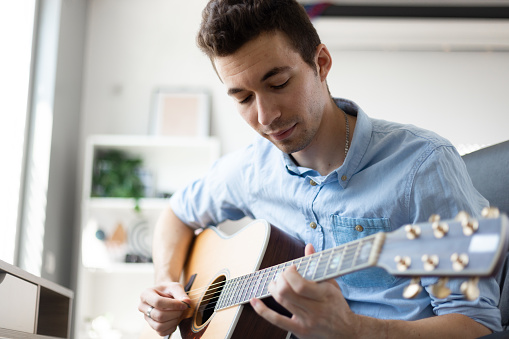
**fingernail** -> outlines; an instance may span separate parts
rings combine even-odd
[[[191,308],[191,305],[188,303],[184,301],[180,301],[188,307],[186,308]]]

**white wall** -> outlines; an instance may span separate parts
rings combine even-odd
[[[235,112],[208,60],[198,49],[195,44],[195,37],[201,18],[201,10],[206,1],[146,0],[127,1],[111,0],[94,0],[89,2],[89,19],[86,51],[82,130],[84,136],[92,134],[146,134],[149,127],[150,95],[156,87],[195,88],[207,88],[213,95],[213,116],[211,122],[211,133],[220,137],[223,144],[223,150],[228,151],[248,142],[254,135],[244,124]]]
[[[450,140],[457,146],[468,144],[489,145],[509,139],[508,127],[509,119],[509,22],[464,20],[449,21],[437,20],[337,20],[326,19],[315,23],[324,43],[328,46],[333,56],[333,67],[328,81],[332,94],[353,99],[372,117],[417,125],[435,131]]]
[[[436,131],[457,144],[490,144],[506,140],[505,126],[509,124],[509,114],[504,114],[509,104],[509,99],[505,94],[509,88],[509,24],[501,22],[457,21],[330,19],[319,19],[315,23],[324,43],[328,45],[333,55],[334,65],[328,80],[333,95],[354,99],[373,117],[411,123]],[[200,22],[203,0],[178,1],[174,0],[91,0],[89,5],[82,115],[82,136],[93,134],[144,134],[148,131],[151,92],[158,86],[207,88],[212,94],[212,106],[211,133],[221,139],[224,154],[251,142],[254,134],[236,113],[232,104],[206,58],[195,45],[195,35]]]

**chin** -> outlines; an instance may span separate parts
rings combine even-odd
[[[275,146],[283,152],[287,154],[290,154],[298,152],[304,149],[308,146],[308,143],[303,143],[287,141],[281,141],[277,142],[271,141]]]

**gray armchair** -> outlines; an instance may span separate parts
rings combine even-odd
[[[464,161],[475,188],[490,202],[490,206],[497,207],[501,212],[509,215],[509,140],[502,143],[487,147],[463,156]],[[509,254],[508,254],[502,267],[496,277],[500,287],[501,293],[501,298],[499,306],[502,317],[502,326],[506,332],[493,334],[485,337],[494,338],[509,338]]]

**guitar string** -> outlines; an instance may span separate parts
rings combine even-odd
[[[194,310],[204,306],[202,313],[215,308],[220,297],[221,296],[216,297],[212,297],[208,299],[203,299],[201,303],[196,305],[193,309]],[[355,260],[357,256],[357,248],[349,248],[351,249],[345,248],[343,250],[343,257],[348,256],[347,261],[353,265],[353,260]],[[226,307],[230,307],[236,305],[244,304],[249,302],[249,299],[241,297],[240,300],[237,300],[230,304],[228,303]],[[248,287],[244,287],[243,290],[248,290],[250,285],[251,281],[248,282]],[[319,260],[317,266],[323,265]],[[205,296],[210,296],[210,294],[206,294]],[[308,260],[308,264],[312,260]],[[263,291],[266,286],[264,286],[262,290]],[[248,296],[250,292],[247,292]],[[308,266],[306,266],[307,271]],[[341,269],[340,267],[338,271]]]
[[[260,274],[255,278],[264,278],[272,273],[278,273],[278,270],[286,268],[292,265],[299,265],[304,262],[304,263],[308,263],[312,262],[312,258],[308,257],[301,258],[274,266],[258,271],[257,272],[264,272]],[[228,281],[232,281],[235,279],[243,280],[244,284],[246,280],[249,280],[256,276],[256,272],[246,275],[220,282],[207,286],[188,291],[188,295],[197,294],[201,294],[203,290],[211,287],[218,286],[210,291],[212,291],[221,287],[220,285]],[[317,266],[323,266],[326,262],[319,259]],[[348,254],[350,254],[356,255],[351,251],[355,248],[350,248]],[[332,252],[331,249],[323,252],[328,252]],[[339,249],[337,252],[340,253]]]
[[[256,277],[255,281],[251,278],[255,277],[256,272],[249,275],[244,276],[240,277],[242,281],[243,289],[245,291],[247,291],[251,285],[257,291],[260,285],[256,286],[256,281],[260,277],[264,278],[264,274],[268,273],[267,274],[267,278],[271,273],[277,273],[279,269],[288,267],[294,264],[295,259],[294,261],[288,262],[259,271],[257,272],[262,272],[267,270],[267,272],[263,273],[257,277]],[[200,304],[205,304],[203,303],[208,302],[206,307],[205,307],[204,311],[210,309],[209,305],[215,308],[215,305],[221,296],[214,296],[219,288],[222,286],[219,286],[205,293],[204,297]],[[343,259],[347,259],[342,261],[353,265],[352,256],[355,260],[357,253],[357,248],[352,247],[350,248],[342,248],[340,251],[336,248],[332,249],[332,250],[336,249],[339,253],[342,249],[343,255]],[[229,307],[237,304],[241,304],[248,301],[248,300],[241,296],[240,300],[236,301],[232,304],[227,306]],[[318,260],[317,269],[314,271],[318,271],[318,267],[320,266],[324,267],[325,261]],[[227,283],[223,281],[210,286],[222,284],[224,282],[223,287]],[[266,281],[262,290],[263,291],[267,285],[266,286],[267,281]],[[195,298],[190,299],[192,300],[197,300],[201,298],[199,297]],[[311,258],[304,263],[308,263],[312,261]],[[206,289],[204,288],[200,288],[193,291]],[[246,295],[250,295],[251,291],[248,291]],[[299,265],[305,260],[300,260]],[[270,268],[278,268],[271,271]],[[199,308],[198,304],[194,309]],[[337,271],[341,270],[341,265]],[[328,271],[325,267],[325,273]],[[301,267],[297,267],[298,270]],[[255,284],[250,284],[254,282]],[[255,294],[256,297],[256,291]]]
[[[273,273],[279,274],[279,270],[290,266],[293,264],[301,265],[303,262],[308,264],[312,262],[311,258],[308,260],[302,260],[300,259],[285,263],[262,270],[257,272],[264,272],[260,274],[253,273],[240,277],[240,285],[243,285],[243,289],[247,288],[246,287],[246,283],[248,285],[254,281],[255,282],[261,279],[262,280],[268,276]],[[343,263],[351,264],[352,255],[355,257],[357,250],[353,247],[349,249],[343,249],[343,259]],[[324,274],[327,275],[327,269],[322,267],[325,265],[325,261],[319,259],[315,272],[324,269]],[[205,295],[210,295],[212,291],[214,294],[221,286],[218,285],[223,285],[227,284],[223,281],[220,282],[209,286],[209,287],[218,286],[212,289]],[[204,287],[190,291],[188,295],[195,294],[198,290],[202,290],[208,287]],[[192,300],[199,299],[199,298],[192,298]],[[338,250],[336,254],[340,254]],[[307,271],[307,269],[302,272],[303,273]],[[256,288],[256,284],[252,286]],[[233,279],[229,279],[231,280],[226,281],[233,281]],[[339,270],[342,268],[338,266]],[[202,301],[209,301],[205,299]],[[301,269],[298,266],[297,269]]]
[[[270,274],[272,272],[277,272],[277,270],[291,266],[293,264],[300,264],[304,261],[308,262],[308,263],[312,261],[312,256],[307,256],[309,257],[304,257],[290,261],[274,266],[266,268],[257,272],[262,272],[267,271],[261,275],[266,273]],[[324,256],[330,253],[335,251],[339,253],[340,252],[344,252],[349,251],[348,255],[349,254],[355,255],[357,248],[351,245],[349,249],[346,245],[344,246],[338,247],[326,250],[322,252],[317,252],[320,253]],[[222,281],[211,285],[188,291],[188,295],[195,294],[201,294],[201,291],[208,288],[218,285],[222,284],[224,281]],[[239,278],[242,280],[246,278],[251,275],[255,274],[256,272],[245,275],[235,278],[230,279],[225,281],[231,281]],[[323,265],[324,263],[318,258],[318,265]],[[276,270],[272,269],[276,268]]]
[[[368,244],[372,245],[374,241],[374,236],[368,236],[370,237],[363,238],[356,241],[341,245],[340,246],[325,250],[309,256],[303,257],[274,266],[264,269],[257,272],[266,271],[269,275],[272,271],[271,268],[276,268],[276,273],[280,268],[281,265],[283,269],[284,268],[288,267],[298,262],[299,266],[305,259],[308,263],[312,261],[313,257],[318,257],[318,265],[321,265],[321,257],[327,255],[331,252],[336,252],[338,253],[343,252],[343,259],[344,259],[346,251],[355,252],[352,254],[356,255],[358,249],[360,244]],[[233,278],[228,280],[219,282],[211,285],[191,290],[187,292],[190,297],[192,294],[201,295],[202,291],[211,287],[216,286],[215,289],[219,289],[221,284],[236,278]],[[238,277],[237,277],[237,278],[244,279],[250,275],[250,274]],[[200,299],[192,297],[191,300]],[[251,275],[257,273],[251,273]],[[342,259],[341,263],[344,261]]]
[[[201,303],[192,308],[195,310],[200,307],[204,307],[202,311],[203,312],[213,309],[215,309],[218,300],[219,300],[220,296],[216,296],[218,297],[213,297],[209,299],[203,299]],[[226,307],[231,307],[231,306],[243,304],[249,302],[249,299],[242,298],[238,301],[236,301],[232,304],[227,305]],[[356,257],[357,251],[356,249],[351,249],[356,251],[350,252],[350,256],[352,256]],[[203,306],[205,301],[209,302]],[[206,294],[206,296],[209,295],[210,297],[210,294]]]

